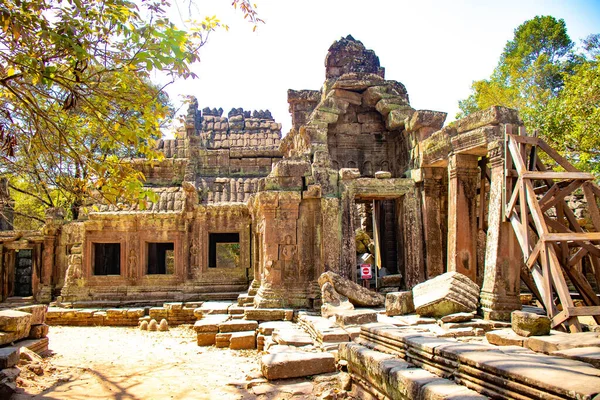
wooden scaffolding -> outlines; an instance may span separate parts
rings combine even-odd
[[[600,195],[600,188],[594,183],[595,175],[579,171],[555,150],[539,138],[527,135],[524,128],[515,129],[510,125],[506,127],[505,152],[505,189],[504,193],[505,217],[510,221],[523,253],[526,267],[521,272],[522,279],[541,302],[552,321],[552,328],[562,324],[572,332],[582,331],[577,316],[592,316],[600,324],[600,300],[582,271],[582,262],[586,257],[593,269],[596,282],[600,286],[600,214],[597,199]],[[586,199],[591,224],[582,224],[568,205],[564,198],[581,189]],[[561,171],[549,170],[543,160],[557,165]],[[583,302],[583,306],[575,307],[573,295],[578,295]],[[570,292],[565,276],[569,279],[577,293]]]

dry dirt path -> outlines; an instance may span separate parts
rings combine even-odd
[[[299,380],[284,383],[295,389],[280,393],[277,387],[266,383],[250,390],[231,383],[246,381],[248,375],[256,374],[259,369],[259,354],[256,350],[236,351],[211,347],[198,347],[195,342],[195,334],[191,329],[183,327],[174,328],[167,332],[149,332],[131,328],[97,327],[50,327],[50,350],[55,354],[44,361],[44,374],[40,377],[28,371],[23,365],[20,384],[24,393],[13,395],[12,400],[35,399],[123,399],[290,399],[315,399],[311,393],[312,383]]]

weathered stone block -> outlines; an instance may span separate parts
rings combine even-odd
[[[233,350],[248,349],[256,349],[256,335],[255,331],[249,331],[247,332],[236,332],[232,334],[229,340],[229,348]]]
[[[355,168],[340,168],[339,173],[340,179],[345,180],[350,180],[359,178],[361,175],[359,169]]]
[[[399,97],[389,97],[391,98],[382,99],[378,101],[375,107],[379,113],[381,113],[385,118],[393,110],[400,108],[404,108],[409,105],[403,98]]]
[[[386,123],[386,127],[390,130],[399,130],[404,129],[406,120],[411,117],[415,110],[408,106],[402,106],[391,111],[387,116]]]
[[[495,106],[487,109],[478,111],[456,121],[456,130],[458,134],[465,132],[487,125],[497,125],[501,123],[514,124],[520,123],[517,110],[499,106]]]
[[[35,325],[31,325],[31,326],[28,337],[30,339],[39,339],[47,336],[47,335],[49,331],[49,326],[45,324],[37,324]]]
[[[219,332],[219,324],[222,322],[212,321],[208,321],[200,320],[195,322],[193,329],[197,332],[212,332],[216,333]]]
[[[276,354],[267,354],[261,358],[261,370],[264,376],[270,380],[291,378],[316,375],[335,371],[335,357],[329,353],[280,352]]]
[[[422,316],[428,316],[439,317],[460,312],[472,312],[476,311],[479,295],[479,287],[467,277],[457,272],[448,272],[415,286],[412,291],[416,312]]]
[[[199,332],[197,335],[197,342],[198,346],[210,346],[215,344],[216,340],[216,333],[204,332]]]
[[[412,291],[404,291],[402,292],[395,292],[387,293],[385,305],[386,305],[386,315],[391,316],[403,315],[413,313],[415,310]]]
[[[257,330],[262,334],[267,335],[271,335],[275,329],[290,329],[294,327],[290,321],[271,321],[267,322],[260,323]]]
[[[441,129],[447,116],[447,113],[437,111],[423,110],[417,110],[410,118],[406,127],[407,131],[415,131],[423,127],[432,128],[435,130]]]
[[[255,331],[258,327],[258,321],[242,320],[232,320],[223,323],[219,325],[219,332],[223,333],[228,332]]]
[[[274,321],[285,320],[286,313],[286,309],[272,309],[252,308],[250,309],[246,309],[244,313],[244,319],[248,320],[259,321]]]
[[[392,176],[391,172],[387,171],[378,171],[373,175],[378,179],[390,179]]]
[[[335,314],[337,324],[343,327],[355,325],[361,325],[369,323],[377,322],[377,312],[373,310],[363,309],[356,309],[358,310],[341,311]]]
[[[513,311],[511,314],[511,326],[514,332],[521,336],[527,337],[532,336],[541,336],[550,334],[551,325],[551,321],[549,317],[527,312],[519,311]]]
[[[272,335],[273,341],[279,344],[283,345],[287,345],[299,347],[313,344],[313,341],[310,335],[303,331],[294,328],[290,329],[279,329],[274,330]]]
[[[10,310],[2,310],[0,313],[0,331],[7,332],[12,336],[15,338],[11,341],[27,337],[31,326],[32,314],[20,311]],[[5,342],[1,344],[7,343]]]
[[[33,305],[15,308],[18,311],[26,312],[32,314],[31,323],[33,325],[41,324],[45,323],[45,319],[48,308],[48,306],[44,304],[39,305]]]
[[[471,321],[474,318],[475,314],[473,313],[456,313],[454,314],[446,315],[441,318],[441,322],[444,323],[455,323]]]
[[[0,369],[10,368],[18,364],[20,352],[18,347],[4,347],[0,349]]]

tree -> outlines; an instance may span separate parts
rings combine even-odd
[[[551,16],[537,16],[520,25],[515,31],[514,38],[506,44],[497,66],[488,80],[475,81],[472,85],[472,93],[468,99],[459,102],[461,113],[456,117],[462,117],[474,111],[487,108],[494,105],[501,105],[518,109],[528,126],[536,123],[538,115],[537,111],[540,107],[544,107],[551,98],[557,95],[563,83],[563,73],[571,68],[573,43],[568,36],[564,20],[557,20]]]
[[[564,86],[559,95],[550,101],[545,112],[545,123],[540,125],[540,132],[553,146],[562,151],[579,168],[600,174],[600,55],[596,55],[594,59],[583,62],[576,66],[573,74],[564,76]]]
[[[0,4],[0,135],[1,153],[0,174],[11,179],[11,189],[36,200],[47,207],[64,206],[75,216],[79,207],[94,195],[112,203],[118,200],[139,201],[141,206],[152,192],[143,188],[144,175],[134,169],[129,159],[135,156],[155,160],[162,156],[154,150],[154,140],[160,136],[160,127],[173,115],[163,88],[150,83],[151,72],[160,71],[171,79],[195,78],[190,66],[199,60],[198,52],[210,33],[222,24],[214,17],[209,17],[185,31],[177,28],[166,16],[167,0],[144,0],[139,8],[136,2],[127,0],[9,0]],[[234,0],[233,5],[240,8],[255,26],[261,21],[252,5],[245,0]]]
[[[576,52],[574,44],[569,37],[564,21],[550,16],[538,16],[521,24],[515,31],[514,38],[506,44],[497,66],[489,79],[473,82],[471,96],[459,102],[460,112],[457,118],[494,105],[501,105],[517,109],[529,131],[536,131],[582,169],[600,171],[595,165],[600,155],[600,119],[598,115],[600,84],[598,73],[598,57],[600,53],[600,34],[590,35],[582,44],[583,51]]]

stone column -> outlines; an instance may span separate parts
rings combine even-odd
[[[444,255],[442,217],[442,181],[445,170],[442,168],[422,168],[424,178],[422,195],[423,199],[423,217],[426,254],[426,279],[430,279],[443,273],[445,264]]]
[[[502,204],[503,200],[502,192],[504,183],[504,148],[500,145],[490,150],[491,164],[491,179],[488,218],[487,243],[486,249],[484,278],[481,294],[481,302],[484,318],[489,319],[510,321],[511,311],[521,309],[519,294],[520,276],[520,268],[523,262],[521,251],[515,235],[509,222],[502,217],[503,208]]]
[[[448,271],[455,271],[465,275],[476,283],[477,259],[476,253],[477,237],[477,187],[479,176],[478,157],[473,155],[454,154],[450,156],[448,168],[449,178],[448,205]]]

